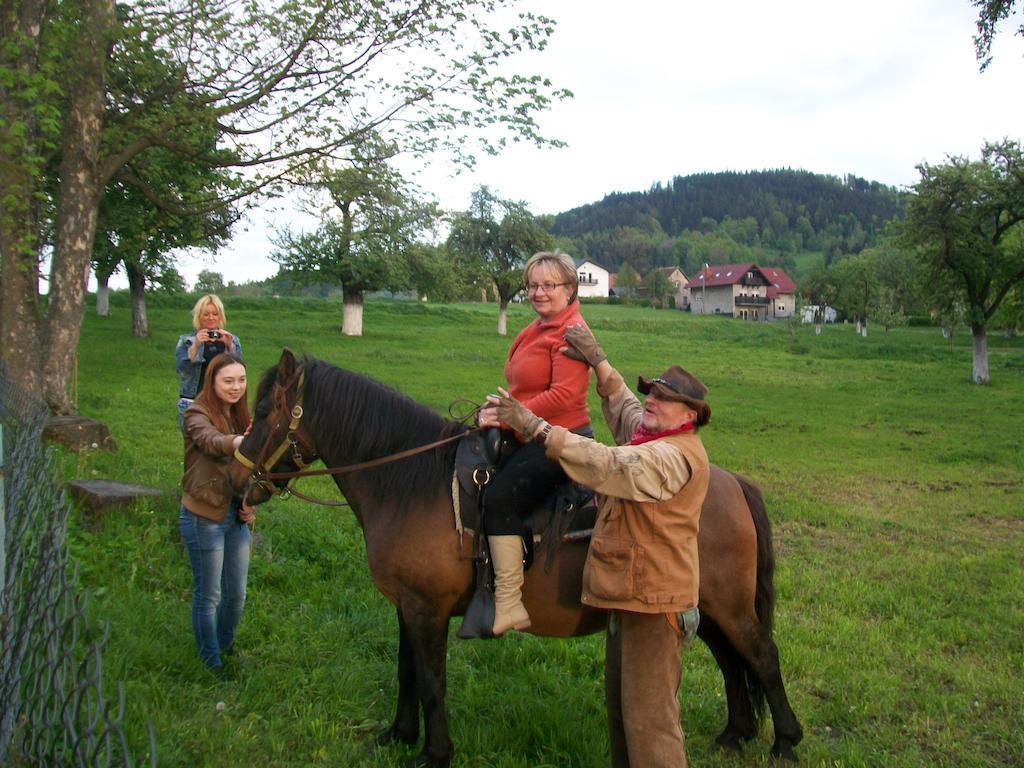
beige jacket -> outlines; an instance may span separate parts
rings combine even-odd
[[[214,425],[209,414],[200,403],[193,403],[184,413],[184,456],[185,470],[182,481],[182,505],[195,515],[219,522],[224,520],[234,495],[228,479],[228,469],[233,457],[235,434],[223,433]]]
[[[700,512],[709,482],[709,462],[701,440],[696,433],[680,433],[635,446],[626,445],[642,418],[642,406],[617,373],[600,390],[604,415],[618,445],[612,448],[554,426],[546,442],[548,456],[557,459],[570,478],[600,493],[598,516],[584,571],[582,603],[596,607],[648,613],[677,613],[697,605],[699,582],[697,543]]]

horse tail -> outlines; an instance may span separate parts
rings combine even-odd
[[[757,542],[757,560],[755,604],[755,612],[766,633],[770,636],[772,632],[774,611],[776,598],[774,584],[775,556],[773,547],[771,526],[760,489],[746,477],[736,474],[736,478],[742,488],[755,527]]]
[[[757,561],[756,572],[755,613],[761,625],[764,639],[770,640],[773,628],[773,619],[776,598],[774,584],[775,556],[773,547],[771,526],[760,488],[747,478],[734,473],[746,499],[755,529],[757,542]],[[764,714],[765,702],[765,690],[759,678],[749,666],[745,665],[745,675],[748,697],[751,704],[756,722],[760,722]]]

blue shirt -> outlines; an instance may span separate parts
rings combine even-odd
[[[189,350],[196,340],[196,331],[179,336],[176,349],[176,369],[180,379],[179,397],[191,399],[195,398],[201,387],[207,363],[218,354],[226,350],[226,345],[222,342],[206,342],[197,352],[194,360],[189,357]],[[234,354],[242,359],[242,345],[237,334],[234,338]]]

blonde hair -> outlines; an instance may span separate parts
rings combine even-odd
[[[528,283],[532,272],[537,266],[542,266],[560,275],[562,283],[571,286],[572,291],[569,299],[570,303],[577,298],[579,278],[574,261],[568,254],[557,250],[535,253],[526,263],[523,273],[524,283]]]
[[[221,319],[221,327],[226,327],[226,318],[223,303],[216,294],[206,294],[197,301],[193,309],[192,316],[193,327],[196,331],[200,330],[201,318],[202,312],[206,305],[213,304],[218,311]]]

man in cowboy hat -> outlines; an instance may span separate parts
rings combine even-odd
[[[547,455],[558,459],[568,476],[600,493],[599,511],[584,572],[582,603],[610,610],[606,637],[605,692],[613,767],[653,768],[686,766],[685,742],[679,719],[680,651],[696,632],[699,574],[697,540],[700,511],[709,483],[709,462],[697,430],[710,420],[711,410],[705,399],[707,388],[694,376],[675,364],[658,377],[639,379],[638,390],[646,396],[642,403],[627,387],[586,327],[577,326],[567,329],[565,354],[588,362],[595,371],[604,414],[618,444],[613,448],[546,423],[502,391],[498,403],[498,417],[517,431],[545,443]]]

